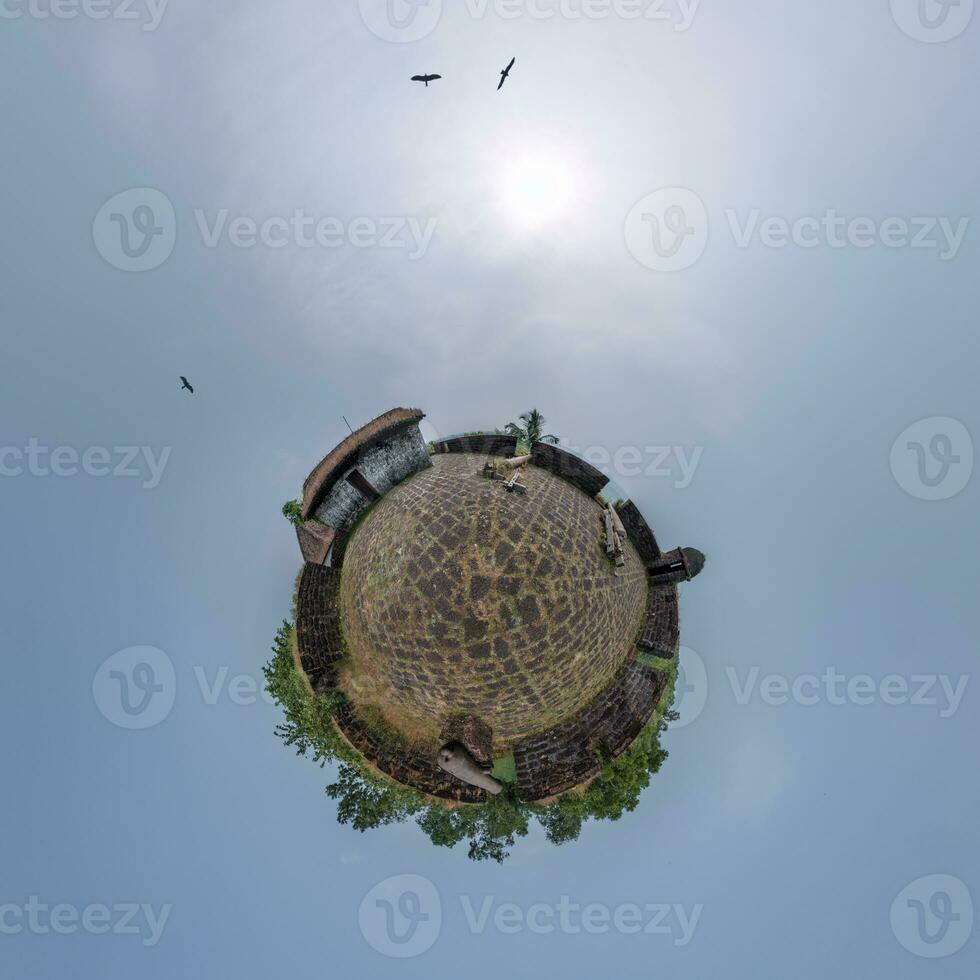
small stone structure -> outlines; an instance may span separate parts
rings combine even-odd
[[[444,743],[459,743],[465,747],[477,765],[489,772],[493,766],[493,743],[491,727],[474,714],[458,714],[450,717],[443,726],[440,737]]]
[[[297,536],[304,562],[322,565],[326,562],[337,533],[335,529],[324,525],[315,520],[304,522],[296,527]]]
[[[705,563],[705,555],[696,549],[688,548],[678,548],[662,555],[648,566],[651,581],[656,584],[674,583],[691,580],[701,572]]]
[[[320,462],[304,483],[302,514],[305,519],[315,515],[321,523],[341,531],[351,527],[361,512],[405,478],[432,465],[418,425],[425,414],[417,409],[398,408],[381,415],[346,438]]]

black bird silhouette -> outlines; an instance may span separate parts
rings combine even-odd
[[[189,382],[186,377],[180,375],[181,385],[181,390],[187,389],[192,395],[194,393],[194,389]]]
[[[516,61],[516,57],[513,57],[504,70],[500,71],[501,78],[497,88],[498,92],[501,89],[504,83],[509,76],[510,71]]]
[[[425,75],[416,75],[412,76],[411,80],[424,82],[426,87],[428,87],[428,82],[440,79],[442,76],[438,74],[427,74]]]

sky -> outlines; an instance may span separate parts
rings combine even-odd
[[[643,976],[974,978],[980,957],[972,904],[980,901],[976,594],[980,532],[972,449],[980,425],[976,107],[980,38],[972,0],[737,4],[563,0],[335,2],[2,0],[0,4],[0,329],[1,650],[5,788],[0,818],[0,974],[14,978],[406,977]],[[398,405],[422,407],[428,435],[500,426],[535,405],[568,445],[591,456],[635,499],[665,547],[696,546],[709,558],[701,577],[682,587],[681,719],[664,737],[670,756],[633,813],[555,849],[534,829],[503,866],[470,863],[463,849],[435,849],[411,823],[361,834],[337,823],[324,771],[286,749],[272,733],[281,713],[256,693],[275,629],[288,614],[301,555],[279,508],[347,429]],[[441,73],[427,89],[410,76]]]

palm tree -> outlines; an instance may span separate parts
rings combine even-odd
[[[521,414],[519,423],[511,422],[506,425],[505,430],[508,434],[517,436],[519,444],[528,451],[538,442],[556,444],[560,441],[555,435],[542,433],[546,419],[536,408]]]

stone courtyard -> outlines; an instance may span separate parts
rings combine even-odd
[[[394,489],[376,505],[353,536],[344,559],[342,602],[354,691],[360,673],[371,674],[376,707],[399,729],[436,739],[445,718],[455,711],[474,712],[492,726],[496,750],[505,751],[520,739],[567,718],[606,687],[633,649],[646,611],[648,591],[645,571],[635,551],[619,576],[601,548],[602,508],[582,491],[544,469],[529,470],[527,496],[512,495],[481,475],[484,456],[465,453],[433,457],[434,465]]]
[[[316,695],[338,690],[344,698],[332,722],[372,768],[430,796],[460,803],[481,803],[503,786],[491,773],[499,762],[523,800],[540,801],[585,784],[631,745],[663,702],[670,673],[660,666],[676,657],[679,644],[678,584],[700,573],[705,557],[693,548],[661,552],[655,535],[633,502],[603,497],[608,478],[584,460],[558,446],[537,442],[518,459],[516,437],[491,432],[452,437],[426,447],[419,434],[420,409],[393,409],[349,435],[319,463],[306,482],[297,536],[305,562],[295,598],[298,664]]]

